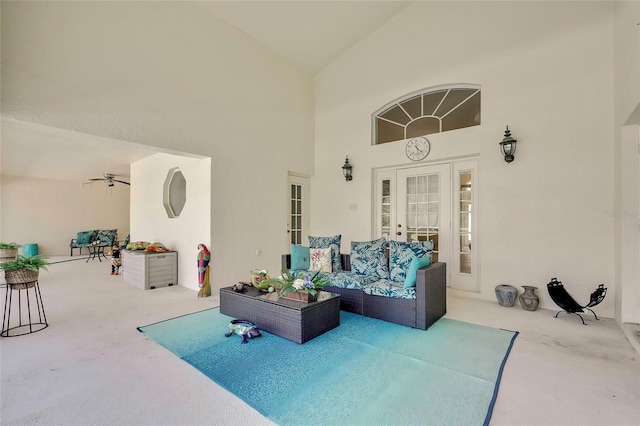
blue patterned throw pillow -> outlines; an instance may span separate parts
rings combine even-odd
[[[333,271],[338,271],[342,270],[341,261],[340,249],[341,245],[341,234],[330,237],[326,237],[308,236],[310,248],[331,248],[332,264]]]
[[[291,244],[291,265],[290,269],[295,270],[308,270],[310,266],[310,248],[298,245]]]
[[[116,243],[117,239],[117,229],[113,229],[111,230],[99,230],[96,238],[101,244],[105,244],[112,245]]]
[[[390,259],[389,263],[390,275],[390,280],[394,281],[403,282],[405,280],[409,266],[414,257],[422,257],[433,252],[434,240],[427,241],[405,242],[391,240],[390,243]]]
[[[362,242],[351,242],[351,254],[350,252],[351,267],[353,272],[360,275],[375,276],[381,278],[388,278],[388,271],[386,253],[386,240],[382,238],[377,240]]]
[[[404,281],[404,289],[415,287],[417,278],[417,270],[430,265],[432,261],[432,255],[428,254],[423,257],[419,257],[415,256],[410,263],[406,273],[406,277]]]

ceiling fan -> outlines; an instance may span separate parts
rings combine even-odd
[[[119,183],[127,185],[130,185],[130,183],[122,180],[116,179],[115,178],[117,175],[109,173],[104,173],[102,178],[96,178],[88,179],[88,183],[90,184],[97,181],[102,181],[106,182],[109,187],[111,187],[115,186],[115,183]]]

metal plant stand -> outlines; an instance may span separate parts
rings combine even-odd
[[[13,337],[33,333],[42,330],[48,326],[44,309],[38,280],[24,283],[6,283],[5,303],[3,317],[2,329],[0,336],[5,337]],[[17,292],[17,306],[14,306],[14,291]],[[32,304],[37,311],[37,319],[35,312],[32,317]],[[14,314],[13,321],[13,327],[11,326],[12,314]],[[15,315],[16,307],[18,315],[16,320]],[[17,319],[18,325],[14,325]]]

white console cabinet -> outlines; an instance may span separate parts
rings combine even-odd
[[[123,250],[122,254],[123,276],[123,280],[129,284],[145,290],[168,286],[177,285],[178,281],[177,252],[171,251],[161,253]]]

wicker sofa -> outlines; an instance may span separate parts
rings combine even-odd
[[[76,238],[71,239],[70,244],[70,256],[73,256],[73,249],[79,249],[80,254],[82,254],[82,248],[86,248],[91,245],[100,244],[111,246],[118,244],[118,238],[117,229],[110,230],[91,230],[78,232]]]
[[[341,294],[341,309],[346,311],[411,327],[426,330],[441,317],[446,314],[446,264],[441,262],[434,262],[428,266],[418,269],[416,275],[415,298],[398,298],[368,293],[365,288],[346,288],[342,286],[326,285],[323,290]],[[327,274],[328,279],[351,270],[350,255],[341,253],[340,259],[343,272]],[[282,271],[291,269],[291,255],[282,255]],[[374,278],[370,285],[375,285]]]

